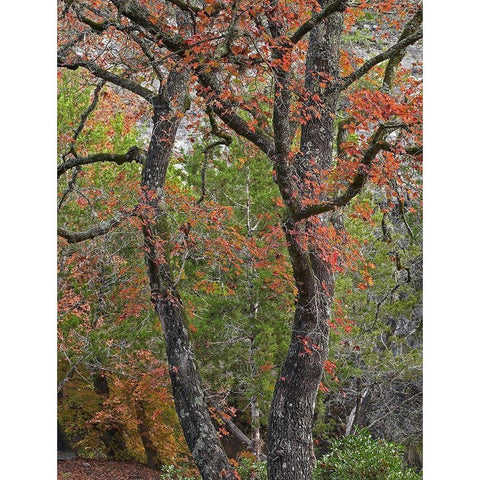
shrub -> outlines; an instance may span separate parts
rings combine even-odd
[[[375,440],[367,430],[363,429],[351,435],[333,441],[331,451],[318,460],[313,472],[313,480],[421,480],[422,475],[409,468],[404,468],[402,459],[405,448],[400,445],[382,440]],[[242,458],[236,467],[241,480],[267,480],[267,471],[266,462],[255,462],[248,458]],[[185,476],[180,469],[170,466],[163,469],[159,480],[195,480],[194,478]]]
[[[266,462],[253,462],[247,458],[242,458],[238,464],[237,471],[240,476],[242,480],[267,480],[267,469]]]
[[[200,477],[185,476],[184,469],[171,465],[161,467],[161,473],[159,477],[160,480],[196,480]]]
[[[313,480],[364,480],[368,479],[381,480],[420,480],[423,476],[411,469],[404,468],[402,458],[405,449],[400,445],[382,440],[374,440],[368,431],[363,429],[354,434],[332,442],[332,450],[318,461],[314,470]]]

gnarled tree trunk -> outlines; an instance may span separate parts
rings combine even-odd
[[[173,277],[169,261],[170,238],[163,192],[167,168],[172,151],[174,141],[187,91],[187,72],[172,71],[163,90],[154,101],[153,132],[148,151],[142,182],[145,212],[143,222],[143,230],[147,264],[151,290],[152,301],[162,325],[176,410],[187,443],[202,477],[207,480],[226,478],[234,478],[232,469],[225,454],[209,415],[195,362],[194,354],[185,325],[185,316],[182,302]]]
[[[299,239],[302,233],[312,227],[310,220],[296,221],[292,218],[297,208],[290,192],[297,189],[302,197],[306,193],[303,181],[307,173],[311,177],[330,167],[332,162],[332,146],[334,134],[334,115],[339,94],[335,91],[326,95],[320,86],[321,82],[333,81],[338,78],[338,68],[340,37],[342,29],[342,13],[335,13],[311,31],[306,63],[305,87],[309,95],[307,102],[313,102],[312,95],[317,94],[322,100],[319,117],[314,117],[302,127],[300,154],[294,159],[293,172],[289,172],[290,185],[285,177],[277,180],[285,202],[290,208],[290,217],[284,222],[283,227],[288,245],[297,291],[296,306],[290,346],[275,387],[270,413],[268,435],[268,480],[308,480],[312,478],[312,467],[315,461],[312,433],[313,421],[316,399],[328,352],[329,322],[334,289],[334,278],[329,261],[325,259],[320,249],[313,243],[306,248]],[[320,221],[324,226],[329,219],[321,217]],[[277,168],[277,174],[282,175],[282,170]]]

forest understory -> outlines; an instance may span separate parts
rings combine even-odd
[[[57,100],[58,368],[57,396],[60,455],[77,456],[58,462],[58,479],[263,480],[416,480],[422,477],[423,181],[422,3],[418,0],[299,0],[228,0],[71,0],[58,2]]]

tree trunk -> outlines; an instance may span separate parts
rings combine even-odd
[[[263,442],[261,438],[260,427],[260,412],[258,406],[257,399],[254,397],[251,402],[251,430],[252,428],[251,436],[251,440],[252,444],[251,448],[257,462],[258,461],[262,460],[262,448]]]
[[[349,415],[346,422],[345,435],[349,435],[354,433],[354,427],[362,428],[364,425],[365,413],[370,401],[371,395],[370,389],[366,388],[362,391],[357,391],[356,403]]]
[[[152,440],[149,432],[148,421],[146,416],[144,404],[142,400],[138,398],[135,398],[135,411],[138,422],[138,431],[145,451],[148,467],[155,469],[160,469],[164,464],[161,460],[158,452]]]
[[[64,430],[60,424],[60,423],[57,419],[57,452],[61,452],[63,454],[63,458],[73,458],[76,456],[70,442],[67,437]]]
[[[268,480],[311,480],[315,458],[313,448],[312,427],[317,394],[328,353],[329,322],[334,290],[334,278],[331,267],[316,244],[312,242],[306,247],[300,243],[299,234],[307,232],[312,226],[311,221],[295,222],[288,217],[283,226],[288,246],[297,290],[296,306],[290,346],[274,391],[269,420],[267,446]],[[320,171],[328,169],[332,165],[334,129],[334,116],[338,99],[338,92],[334,91],[327,96],[320,83],[327,83],[338,78],[339,47],[342,28],[342,14],[336,12],[311,31],[306,63],[305,87],[309,95],[305,102],[321,112],[317,119],[315,115],[302,128],[300,153],[294,160],[294,176],[297,180],[296,189],[303,195],[308,194],[303,180],[307,177],[318,177]],[[313,93],[323,98],[320,108],[312,99]],[[296,204],[288,199],[288,193],[281,192],[287,206]],[[278,183],[281,191],[286,178],[282,178]],[[328,220],[325,216],[320,218],[321,224],[326,225]],[[277,174],[282,174],[278,167]],[[321,1],[323,8],[326,2]]]
[[[296,284],[298,289],[296,310],[290,346],[278,380],[275,387],[270,413],[268,435],[268,480],[300,480],[312,478],[312,467],[314,463],[312,429],[316,398],[328,350],[328,339],[329,329],[328,324],[333,293],[333,277],[330,266],[315,254],[305,253],[292,236],[291,225],[285,225],[285,232],[288,240]]]
[[[99,430],[100,438],[107,450],[108,457],[118,460],[122,460],[129,457],[128,450],[125,440],[122,426],[115,423],[106,428]],[[94,380],[94,389],[95,393],[103,397],[108,398],[110,394],[110,390],[108,384],[107,377],[103,375],[101,371],[96,373]]]
[[[187,443],[203,479],[210,480],[224,478],[233,480],[234,474],[209,415],[195,362],[194,354],[185,325],[185,315],[181,299],[176,287],[169,262],[170,237],[163,192],[167,168],[172,151],[174,141],[187,91],[187,73],[172,71],[162,92],[154,101],[153,132],[148,151],[142,182],[144,193],[144,209],[143,230],[147,265],[150,284],[152,301],[162,325],[176,410]]]

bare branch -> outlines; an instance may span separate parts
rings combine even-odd
[[[75,144],[79,136],[82,131],[89,116],[95,109],[98,103],[100,90],[102,89],[106,82],[104,79],[95,88],[92,100],[90,104],[82,115],[78,126],[74,132],[72,138],[72,143],[70,147],[70,151],[71,153],[74,149]]]
[[[69,49],[85,38],[86,32],[82,32],[77,35],[70,41],[60,46],[57,52],[57,58],[63,58],[66,54]]]
[[[248,448],[246,449],[252,449],[252,440],[243,433],[235,424],[231,419],[230,415],[226,414],[212,398],[210,398],[209,401],[215,410],[217,411],[231,433],[242,443]],[[262,460],[266,460],[265,455],[262,455]]]
[[[404,49],[392,56],[386,66],[382,88],[385,89],[391,90],[397,69],[402,60],[406,54],[406,50]],[[402,40],[413,34],[421,26],[423,19],[423,9],[421,5],[420,7],[412,18],[407,23],[399,39]]]
[[[162,82],[163,76],[161,71],[158,67],[158,63],[156,60],[154,54],[150,50],[146,40],[141,38],[137,35],[129,31],[129,36],[138,44],[149,61],[158,79]]]
[[[68,195],[68,194],[72,192],[77,180],[78,173],[81,171],[81,167],[79,166],[75,168],[75,169],[71,179],[69,180],[66,188],[58,204],[57,211],[58,212],[59,212]]]
[[[422,395],[423,392],[418,392],[411,396],[411,397],[407,398],[397,405],[395,406],[385,414],[380,417],[379,417],[372,422],[365,428],[370,429],[375,425],[375,424],[391,415],[395,410],[397,410],[407,403],[411,403],[413,399],[421,395]]]
[[[63,3],[65,3],[65,6],[60,15],[60,18],[63,18],[69,10],[74,0],[67,0]]]
[[[99,236],[105,235],[107,233],[121,222],[126,215],[118,212],[112,219],[100,222],[97,226],[91,228],[91,229],[81,232],[71,232],[66,229],[62,227],[58,227],[57,234],[65,239],[70,243],[78,243],[86,240],[95,238]]]
[[[146,152],[140,149],[136,146],[132,146],[125,154],[103,153],[93,154],[86,157],[75,157],[57,166],[57,178],[70,169],[78,166],[102,162],[112,162],[119,165],[131,162],[135,162],[143,164],[145,161]]]
[[[393,57],[403,51],[407,47],[415,43],[422,38],[422,31],[421,29],[403,39],[396,44],[380,54],[364,62],[358,69],[347,76],[342,78],[339,82],[334,82],[330,88],[331,89],[335,89],[344,90],[367,73],[369,71],[376,65],[384,61]]]
[[[70,368],[62,380],[58,383],[57,388],[57,395],[60,394],[63,389],[64,386],[68,380],[72,377],[76,370],[76,369],[80,362],[80,360],[77,360]]]
[[[72,70],[75,70],[82,67],[88,70],[97,77],[121,87],[134,93],[145,99],[150,103],[152,103],[156,95],[150,90],[131,80],[112,73],[100,67],[95,63],[91,61],[85,61],[77,58],[75,62],[66,62],[62,56],[58,56],[58,66]]]
[[[183,11],[191,13],[198,13],[203,10],[202,9],[202,8],[191,4],[189,0],[185,1],[181,0],[166,0],[169,2],[175,5]]]

